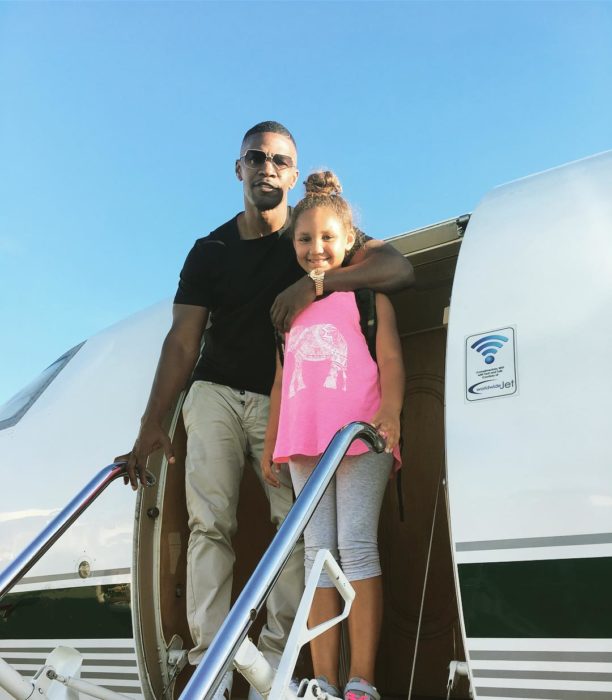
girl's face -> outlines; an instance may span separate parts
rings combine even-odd
[[[335,212],[329,207],[317,207],[305,210],[297,220],[294,227],[294,245],[298,262],[307,273],[314,269],[321,269],[325,271],[340,267],[346,254],[352,247],[355,241],[355,237],[353,231],[347,232],[341,220]]]

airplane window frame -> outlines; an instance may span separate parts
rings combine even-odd
[[[5,418],[0,419],[0,431],[14,426],[21,420],[77,353],[87,341],[83,341],[66,352],[48,366],[31,382],[11,397],[4,403],[0,407],[0,416],[5,406],[17,400],[18,404],[13,413]],[[25,392],[27,392],[23,399],[23,403],[19,401],[19,395]],[[40,386],[36,385],[36,381],[40,381]]]

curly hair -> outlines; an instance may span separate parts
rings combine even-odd
[[[304,183],[305,187],[305,195],[292,210],[292,219],[294,228],[300,215],[307,210],[320,207],[328,207],[337,215],[347,232],[353,231],[355,238],[352,252],[363,246],[365,242],[364,234],[353,224],[353,214],[350,204],[341,196],[342,186],[337,176],[331,171],[318,171],[309,175]]]

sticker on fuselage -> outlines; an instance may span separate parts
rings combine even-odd
[[[512,326],[470,336],[466,338],[466,401],[476,401],[485,399],[512,395],[517,392],[516,354],[515,330]]]

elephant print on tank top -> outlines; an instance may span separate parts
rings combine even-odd
[[[303,376],[303,361],[313,362],[330,361],[330,370],[324,381],[324,388],[346,390],[348,359],[348,346],[340,331],[332,324],[318,324],[310,326],[297,326],[290,331],[286,352],[294,353],[294,368],[291,378],[289,390],[289,398],[293,397],[299,391],[306,388]],[[341,375],[341,386],[338,388],[338,375]]]

